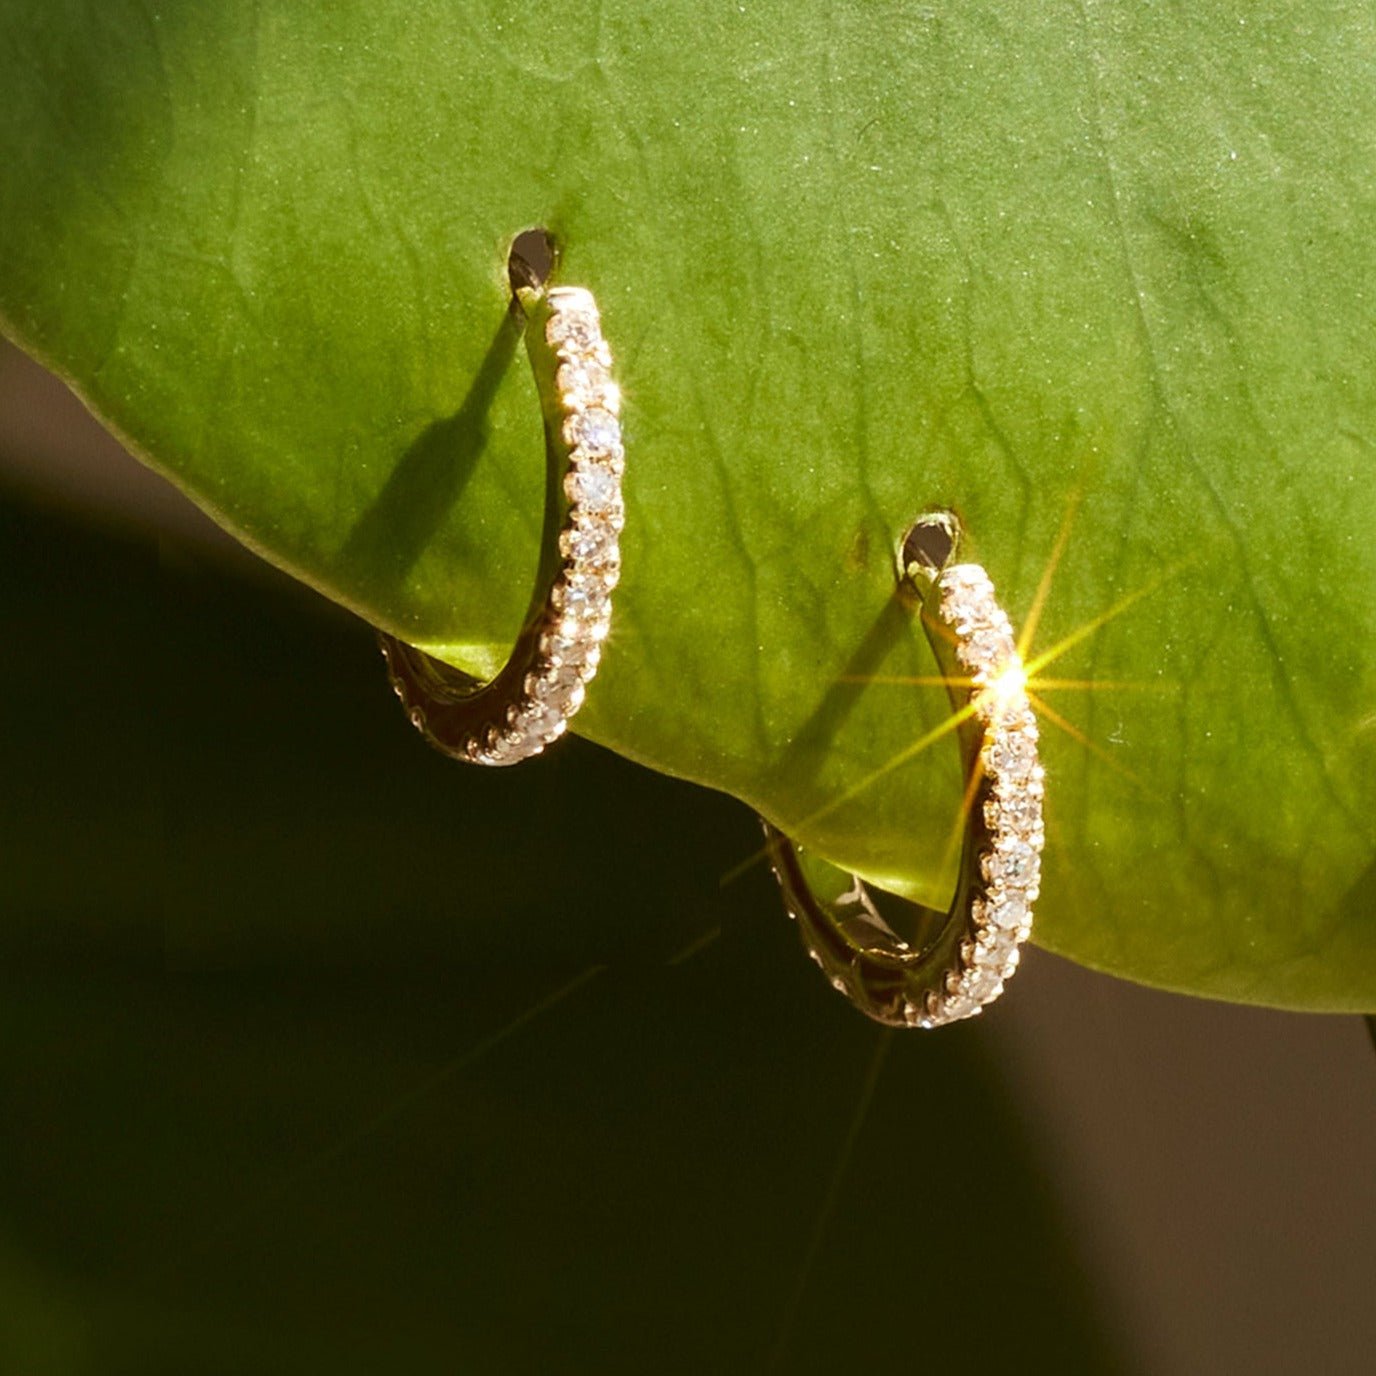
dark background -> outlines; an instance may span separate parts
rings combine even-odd
[[[833,995],[803,953],[760,864],[725,882],[758,847],[753,818],[739,803],[643,771],[577,739],[516,770],[467,770],[426,749],[392,700],[369,628],[234,547],[174,491],[126,457],[58,384],[8,348],[0,354],[0,701],[0,1373],[604,1373],[941,1372],[1369,1373],[1376,1340],[1376,1060],[1359,1019],[1303,1017],[1192,1001],[1121,984],[1034,951],[1004,1000],[976,1023],[927,1034],[885,1034]]]

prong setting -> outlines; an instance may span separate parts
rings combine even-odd
[[[1039,758],[1037,725],[1026,690],[1025,672],[1008,619],[997,603],[992,583],[982,566],[957,563],[939,573],[940,619],[955,637],[954,655],[970,674],[967,702],[983,733],[977,801],[985,834],[978,858],[979,881],[969,903],[969,931],[958,947],[957,962],[919,1004],[910,1004],[910,1022],[930,1028],[974,1016],[1000,996],[1019,963],[1019,947],[1031,932],[1033,903],[1039,895],[1040,857],[1044,844],[1043,806],[1044,774]]]

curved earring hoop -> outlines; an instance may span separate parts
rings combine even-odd
[[[504,667],[486,684],[386,633],[378,633],[392,684],[412,723],[430,744],[456,759],[483,765],[511,765],[534,755],[561,736],[582,704],[610,627],[611,593],[620,575],[619,536],[625,523],[621,484],[624,467],[619,394],[593,293],[575,286],[546,289],[523,288],[517,293],[526,314],[525,339],[542,404],[547,454],[547,488],[540,565],[522,630]]]
[[[805,945],[834,985],[868,1016],[884,1024],[930,1028],[976,1015],[999,996],[1018,965],[1020,944],[1028,937],[1039,886],[1044,776],[1037,751],[1038,732],[1010,622],[996,601],[991,580],[980,565],[955,562],[962,532],[954,513],[936,512],[920,519],[905,538],[899,557],[900,586],[918,599],[923,625],[943,673],[955,713],[967,787],[964,838],[956,893],[937,934],[919,949],[908,945],[885,923],[858,877],[846,894],[829,903],[818,898],[807,880],[797,847],[783,833],[765,821],[767,851],[791,915],[797,920]]]

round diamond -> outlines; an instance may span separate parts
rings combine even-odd
[[[982,1005],[967,995],[962,994],[947,999],[942,1006],[941,1011],[942,1016],[945,1021],[952,1021],[964,1019],[981,1013]]]
[[[619,504],[620,484],[616,474],[607,468],[592,465],[572,470],[566,480],[566,493],[572,503],[589,513],[612,513]]]
[[[967,634],[977,626],[988,620],[995,609],[992,600],[973,590],[960,590],[946,595],[941,605],[941,617],[961,634]]]
[[[508,721],[513,730],[528,736],[535,736],[548,739],[561,735],[566,726],[563,713],[557,707],[528,699],[518,704],[514,704],[508,710]]]
[[[1040,862],[1037,850],[1025,841],[1015,840],[1001,845],[984,858],[985,877],[992,883],[999,883],[1012,888],[1029,890],[1035,887],[1039,879]]]
[[[605,639],[609,634],[611,620],[609,610],[599,618],[585,623],[586,633],[593,640],[599,642]]]
[[[558,622],[556,628],[561,635],[567,638],[575,638],[587,644],[592,644],[605,639],[609,632],[611,619],[609,609],[604,609],[601,615],[584,617],[570,613],[564,614]]]
[[[560,549],[564,557],[581,563],[596,564],[615,560],[617,549],[616,533],[604,522],[577,522],[565,529],[560,535]]]
[[[581,676],[576,667],[555,664],[547,661],[526,675],[523,684],[524,693],[533,698],[548,700],[553,695],[564,690],[574,683],[581,682]]]
[[[562,354],[594,354],[601,341],[600,323],[596,310],[585,303],[563,308],[556,308],[546,324],[546,340]]]
[[[997,620],[999,614],[991,582],[982,568],[972,565],[957,565],[947,570],[942,577],[943,594],[941,616],[963,634],[981,622]]]
[[[959,564],[948,567],[940,577],[944,590],[951,594],[971,594],[985,596],[992,596],[992,583],[987,573],[982,566],[975,564]]]
[[[551,685],[543,691],[541,700],[556,710],[566,719],[572,717],[581,707],[586,697],[586,687],[581,677],[575,677],[571,680],[562,679]]]
[[[975,704],[975,709],[980,718],[991,727],[1006,731],[1025,731],[1035,735],[1035,717],[1031,710],[1025,693],[1020,690],[1012,693],[1005,691],[1007,685],[999,678],[992,687],[979,694]],[[1011,672],[1009,666],[1005,666],[1004,673]]]
[[[1010,893],[985,904],[983,913],[984,921],[989,929],[1000,932],[1016,932],[1030,919],[1030,909],[1026,899],[1022,894]]]
[[[585,680],[593,677],[600,655],[600,648],[589,632],[589,628],[578,623],[561,622],[559,626],[542,637],[540,647],[542,653],[554,664],[562,666],[579,667]]]
[[[597,620],[607,614],[609,607],[609,589],[606,583],[596,576],[584,577],[575,577],[558,584],[555,593],[555,604],[565,617],[573,617],[585,621]]]
[[[557,705],[570,716],[583,703],[585,676],[579,666],[570,664],[548,664],[526,676],[523,687],[526,693],[533,698],[550,705]]]
[[[1019,780],[1029,778],[1037,762],[1036,739],[1031,733],[1023,731],[1006,731],[1000,730],[995,732],[986,749],[985,761],[988,771],[999,780]]]
[[[569,408],[578,410],[597,407],[614,415],[619,413],[620,393],[607,368],[595,358],[580,357],[560,364],[557,375],[557,386]]]
[[[991,1002],[1001,994],[1003,986],[999,971],[994,970],[982,970],[968,974],[963,983],[963,989],[966,994],[984,1004]]]
[[[997,796],[985,805],[986,824],[992,829],[1018,835],[1028,840],[1041,834],[1042,825],[1041,797],[1029,790],[1019,790],[1008,796]]]
[[[571,447],[593,456],[616,457],[621,455],[621,429],[616,417],[609,412],[600,408],[591,408],[585,411],[579,411],[569,416],[564,425],[564,438]]]
[[[998,669],[1008,662],[1016,652],[1010,629],[1002,626],[984,626],[975,630],[967,637],[957,642],[957,654],[963,664],[975,671],[988,673]]]
[[[991,930],[983,935],[979,943],[979,956],[978,965],[982,968],[1002,970],[1005,966],[1010,953],[1016,948],[1018,940],[1017,934]]]

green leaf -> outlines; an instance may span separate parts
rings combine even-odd
[[[626,396],[628,522],[614,636],[577,729],[646,764],[735,793],[835,862],[939,902],[960,787],[953,745],[909,751],[947,710],[932,665],[921,634],[893,604],[893,545],[911,516],[936,503],[958,508],[1011,613],[1043,654],[1049,840],[1037,936],[1049,948],[1134,979],[1221,997],[1317,1009],[1376,1008],[1376,492],[1373,488],[1376,194],[1376,27],[1367,9],[1334,2],[1175,7],[1005,0],[989,5],[614,2],[592,7],[441,3],[223,6],[7,0],[0,40],[6,156],[0,174],[0,312],[16,340],[64,374],[131,445],[265,555],[375,622],[464,665],[481,665],[514,635],[536,563],[542,484],[539,412],[523,359],[504,336],[506,247],[520,229],[546,225],[563,249],[562,278],[596,290]]]

